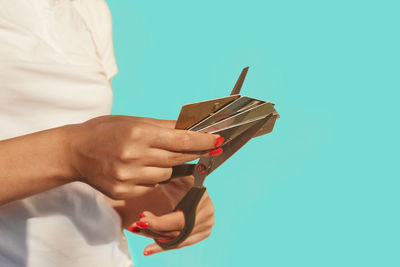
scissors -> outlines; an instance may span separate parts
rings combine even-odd
[[[155,239],[155,242],[163,248],[171,248],[175,247],[184,241],[191,233],[194,227],[196,215],[196,209],[206,189],[207,188],[203,185],[205,178],[229,158],[251,139],[274,114],[270,114],[262,118],[234,127],[222,130],[216,133],[225,138],[225,142],[222,147],[224,152],[220,155],[211,157],[210,156],[201,158],[196,164],[184,164],[173,167],[171,178],[160,183],[167,183],[172,179],[190,175],[194,175],[194,184],[192,187],[175,207],[174,211],[180,210],[184,213],[185,225],[179,236],[168,242],[160,242]]]

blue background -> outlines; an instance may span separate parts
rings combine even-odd
[[[343,0],[329,1],[259,0],[237,1],[233,0],[173,1],[110,1],[109,5],[113,14],[115,51],[120,71],[113,83],[115,95],[113,113],[170,119],[176,119],[183,104],[221,97],[228,95],[243,67],[251,66],[242,91],[246,95],[274,102],[281,116],[276,125],[273,133],[253,140],[207,179],[206,184],[216,207],[216,224],[210,238],[194,246],[149,257],[142,257],[143,247],[152,241],[127,233],[136,266],[205,266],[210,267],[233,266],[400,266],[400,222],[399,209],[400,199],[398,102],[400,95],[400,44],[399,31],[400,21],[398,1],[365,1]]]

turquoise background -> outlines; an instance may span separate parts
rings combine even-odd
[[[113,14],[115,51],[120,71],[113,83],[115,95],[113,113],[171,119],[176,119],[183,104],[221,97],[228,95],[243,67],[251,66],[242,92],[246,95],[274,102],[281,116],[276,125],[273,133],[253,140],[207,179],[206,184],[216,208],[216,224],[211,237],[197,245],[144,258],[141,250],[152,241],[127,233],[136,266],[200,266],[204,267],[239,266],[386,266],[400,266],[400,222],[399,209],[400,199],[398,102],[400,95],[400,74],[399,1],[366,1],[342,0],[331,1],[257,0],[237,1],[231,0],[173,1],[109,1],[109,5]]]

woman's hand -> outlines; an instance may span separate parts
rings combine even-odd
[[[179,235],[184,226],[184,217],[182,212],[171,212],[181,200],[193,184],[193,176],[187,176],[174,179],[165,184],[161,184],[151,191],[138,197],[126,200],[114,200],[108,199],[109,203],[113,206],[120,215],[122,220],[122,226],[132,232],[138,234],[151,238],[166,239]],[[214,207],[206,190],[198,206],[196,212],[196,219],[194,228],[190,236],[176,248],[179,248],[197,243],[209,236],[214,222]],[[144,250],[144,255],[148,256],[165,250],[156,243],[147,246]]]
[[[153,119],[124,116],[104,116],[95,118],[84,123],[72,126],[71,157],[72,166],[80,180],[87,183],[113,199],[127,199],[145,194],[160,182],[168,179],[171,175],[173,166],[197,159],[202,156],[208,156],[209,151],[215,148],[216,140],[219,136],[182,130],[177,130],[170,128],[173,122]]]
[[[161,216],[157,216],[148,211],[145,211],[140,214],[140,220],[134,223],[129,229],[131,232],[149,237],[157,239],[160,242],[168,242],[177,237],[184,228],[185,221],[183,213],[179,211],[166,214]],[[200,201],[196,211],[196,218],[193,230],[186,240],[185,240],[174,249],[176,249],[195,244],[210,236],[212,228],[214,224],[214,207],[208,194],[207,190]],[[164,251],[166,250],[155,243],[153,243],[145,247],[143,254],[147,256]]]

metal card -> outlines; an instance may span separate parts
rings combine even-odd
[[[273,115],[269,114],[267,119],[264,117],[254,120],[250,122],[243,122],[242,124],[231,126],[233,127],[223,129],[216,132],[214,132],[214,134],[218,134],[224,137],[225,139],[224,145],[228,144],[228,143],[234,139],[244,131],[249,128],[256,124],[259,120],[263,120],[264,118],[266,121],[262,127],[267,124],[272,119]],[[259,132],[262,129],[260,128]]]
[[[221,108],[239,98],[241,95],[234,95],[230,96],[216,99],[199,102],[185,105],[182,107],[175,128],[178,129],[188,129],[193,125],[199,122],[211,114],[214,113]]]
[[[204,128],[198,132],[213,133],[225,129],[233,127],[233,126],[243,124],[247,122],[251,122],[264,117],[275,112],[274,104],[267,102],[253,108],[243,112],[219,122]]]
[[[193,126],[188,129],[194,131],[199,131],[204,128],[223,120],[227,118],[235,115],[259,105],[266,102],[256,99],[245,96],[243,96],[228,104],[222,108],[218,110],[213,114],[212,114]]]
[[[273,129],[276,121],[279,117],[278,113],[275,113],[262,127],[255,135],[254,137],[256,137],[270,133]]]

